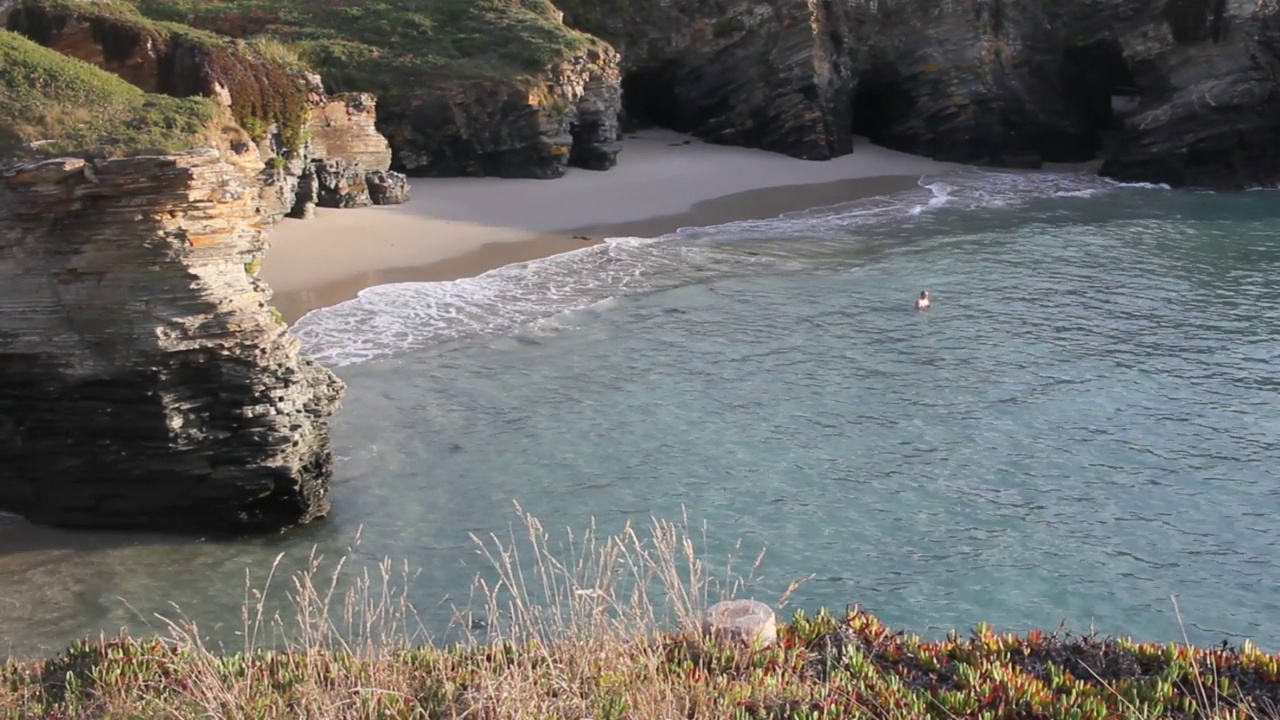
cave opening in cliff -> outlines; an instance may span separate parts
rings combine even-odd
[[[914,103],[913,97],[891,71],[867,72],[859,76],[852,101],[853,134],[864,136],[874,143],[882,143],[888,131],[898,123],[910,116]]]
[[[621,80],[623,119],[627,130],[655,126],[685,132],[692,129],[685,120],[672,76],[673,68],[663,65],[654,67],[638,68],[626,73]]]
[[[1135,110],[1139,91],[1118,39],[1108,38],[1086,44],[1069,47],[1063,53],[1060,81],[1065,108],[1077,114],[1087,133],[1088,151],[1093,155],[1106,150],[1121,127],[1123,118]],[[1046,161],[1070,161],[1080,159],[1075,157],[1052,158],[1052,148],[1046,148]]]

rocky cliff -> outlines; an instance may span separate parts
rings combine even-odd
[[[327,425],[344,389],[335,376],[298,354],[298,344],[268,304],[269,290],[255,277],[269,227],[289,209],[294,198],[279,182],[263,182],[285,170],[268,168],[259,143],[237,124],[225,99],[155,95],[85,62],[44,48],[12,32],[0,31],[0,468],[0,509],[54,525],[139,528],[208,533],[284,528],[325,515],[331,464]]]
[[[945,160],[1030,168],[1048,162],[1105,159],[1102,172],[1119,178],[1215,187],[1236,187],[1277,182],[1280,4],[1277,0],[1048,0],[1033,3],[981,0],[556,0],[564,15],[545,0],[473,0],[467,3],[397,0],[350,13],[344,4],[310,0],[284,5],[267,0],[131,0],[150,16],[185,22],[240,38],[277,37],[294,43],[334,90],[372,91],[379,94],[378,128],[391,139],[395,166],[415,174],[559,177],[565,164],[604,169],[616,162],[618,106],[627,121],[668,126],[720,143],[758,147],[813,160],[848,154],[855,133],[891,147]],[[1115,95],[1137,105],[1132,112],[1113,112]]]
[[[629,123],[655,124],[698,135],[708,141],[780,151],[801,158],[821,160],[849,153],[852,148],[852,92],[855,81],[854,53],[851,39],[854,12],[847,0],[765,0],[673,3],[659,0],[562,0],[566,23],[612,41],[623,55],[623,99]]]
[[[197,3],[168,0],[132,0],[146,16],[183,23],[238,38],[271,37],[289,41],[324,78],[330,92],[372,92],[378,96],[378,127],[391,141],[394,168],[416,175],[437,176],[478,175],[542,178],[560,177],[568,165],[603,170],[613,166],[619,149],[617,123],[620,100],[620,55],[607,43],[564,26],[561,13],[547,0],[470,0],[464,3],[445,3],[434,0],[404,0],[366,5],[355,11],[348,4],[308,0],[288,4],[269,0],[203,0]]]
[[[1047,161],[1082,161],[1104,154],[1103,174],[1126,179],[1215,187],[1235,187],[1280,182],[1280,4],[1272,0],[1049,0],[1035,4],[1002,0],[719,0],[712,2],[674,3],[658,0],[563,0],[569,24],[610,40],[623,52],[625,110],[630,117],[692,132],[711,141],[760,147],[806,158],[824,158],[849,152],[851,130],[894,148],[947,160],[1029,168]],[[1113,95],[1134,95],[1137,111],[1123,116],[1112,111]]]
[[[611,169],[619,151],[617,118],[621,107],[619,56],[608,44],[596,43],[530,77],[433,82],[408,96],[390,100],[378,123],[394,148],[396,166],[411,174],[434,176],[484,176],[550,178],[560,177],[568,165],[599,170]]]
[[[65,0],[25,0],[14,5],[5,18],[6,27],[60,53],[100,67],[148,93],[179,97],[210,97],[226,108],[229,115],[248,132],[267,164],[261,179],[274,201],[273,214],[308,217],[312,206],[350,207],[407,200],[407,185],[403,179],[385,175],[390,165],[391,149],[376,127],[376,99],[367,92],[328,97],[319,78],[280,46],[266,42],[244,43],[172,23],[152,21],[138,14],[133,6],[112,0],[88,3]],[[370,172],[397,191],[369,194],[365,179]],[[335,170],[317,174],[317,163]]]
[[[240,151],[205,149],[182,154],[91,160],[65,158],[10,165],[0,177],[0,384],[1,509],[54,525],[148,528],[194,533],[284,528],[326,514],[331,461],[326,420],[336,408],[344,386],[332,374],[299,355],[297,343],[267,305],[267,291],[252,275],[269,225],[256,177],[263,164],[253,149],[242,144]]]

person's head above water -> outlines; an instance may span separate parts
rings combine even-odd
[[[927,290],[922,290],[920,293],[920,299],[924,300],[929,298],[929,294]]]

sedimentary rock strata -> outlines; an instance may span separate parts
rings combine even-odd
[[[562,176],[567,165],[603,170],[613,166],[619,151],[617,118],[621,105],[619,54],[605,43],[595,43],[532,78],[462,80],[436,83],[402,99],[383,100],[378,123],[394,149],[395,165],[411,175],[436,176],[482,176],[550,178]]]
[[[271,159],[260,180],[272,190],[270,216],[309,217],[308,202],[330,207],[356,207],[372,203],[366,194],[345,181],[345,174],[357,176],[362,187],[364,172],[389,170],[392,150],[376,126],[376,99],[369,93],[326,94],[320,77],[294,62],[173,24],[153,23],[118,3],[56,4],[31,1],[15,8],[8,14],[5,25],[52,49],[105,69],[145,91],[178,97],[201,96],[216,99],[249,133],[264,158]],[[314,175],[314,159],[343,170],[321,176],[342,183],[310,189],[311,176],[299,187],[303,175]]]
[[[621,6],[604,0],[564,0],[567,23],[613,42],[623,55],[623,87],[627,119],[634,123],[652,123],[695,134],[712,142],[762,148],[808,159],[828,159],[852,151],[851,92],[854,84],[852,7],[848,2],[793,0],[753,0],[722,3],[672,3],[659,0],[637,0]]]
[[[393,154],[387,140],[376,128],[377,102],[370,93],[346,93],[328,97],[319,96],[313,104],[303,156],[311,158],[300,174],[291,217],[308,218],[314,207],[351,208],[379,204],[398,204],[409,200],[409,187],[405,175],[389,170]]]
[[[1280,3],[1270,0],[1053,0],[1039,4],[1000,0],[732,0],[721,3],[678,3],[638,0],[620,6],[607,0],[563,0],[569,24],[610,40],[623,52],[625,107],[630,117],[691,132],[711,141],[766,148],[804,158],[826,158],[850,152],[850,130],[891,147],[947,160],[1020,168],[1105,157],[1102,173],[1124,179],[1231,188],[1280,181]],[[1113,95],[1133,95],[1137,110],[1124,116],[1111,111]]]
[[[267,305],[267,290],[254,276],[269,223],[258,178],[263,163],[254,149],[195,150],[185,154],[90,161],[67,158],[10,165],[0,177],[0,378],[0,466],[0,509],[54,525],[147,528],[193,533],[284,528],[326,514],[331,460],[326,420],[338,404],[344,385],[331,373],[299,355],[297,342]]]

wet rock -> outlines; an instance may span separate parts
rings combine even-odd
[[[1115,36],[1142,96],[1136,113],[1124,120],[1114,147],[1101,168],[1101,174],[1127,181],[1163,182],[1176,186],[1231,188],[1274,185],[1280,182],[1280,2],[1180,2],[1170,1],[1158,12],[1149,13],[1146,24],[1119,24]]]

